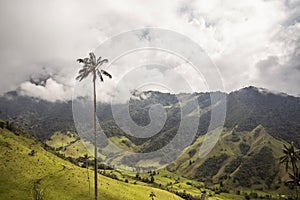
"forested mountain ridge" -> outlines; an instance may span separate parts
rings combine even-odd
[[[271,93],[263,89],[256,88],[252,86],[226,94],[227,100],[227,107],[226,118],[224,126],[227,128],[232,128],[236,126],[238,131],[250,131],[260,124],[265,127],[268,133],[276,138],[284,140],[289,142],[294,141],[296,146],[300,146],[300,98],[292,96]],[[75,129],[72,112],[72,102],[50,102],[26,96],[21,96],[16,92],[10,92],[0,97],[0,118],[8,120],[10,119],[27,129],[36,136],[39,140],[45,140],[57,131],[75,131]],[[137,124],[143,126],[148,124],[150,119],[148,113],[150,104],[161,103],[167,111],[169,119],[163,130],[167,131],[171,127],[176,127],[180,121],[180,107],[178,104],[178,100],[174,94],[155,92],[147,92],[149,97],[145,99],[132,99],[129,104],[131,117]],[[198,131],[198,135],[206,134],[210,119],[210,105],[211,107],[210,93],[194,93],[192,94],[178,94],[177,96],[185,96],[186,102],[193,98],[197,98],[197,100],[201,109],[207,109],[208,112],[202,114]],[[99,103],[97,114],[100,122],[104,127],[108,127],[114,123],[111,112],[111,105]],[[108,129],[105,133],[109,136],[114,136]],[[120,134],[125,134],[119,129]]]

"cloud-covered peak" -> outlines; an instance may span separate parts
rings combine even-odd
[[[72,0],[61,1],[57,0],[42,2],[35,0],[22,1],[12,0],[1,0],[0,5],[0,20],[1,32],[0,41],[1,79],[0,90],[1,94],[21,87],[22,94],[49,99],[50,101],[71,99],[75,76],[80,66],[76,61],[77,58],[84,57],[91,51],[95,49],[107,38],[125,31],[145,27],[159,27],[175,31],[187,36],[196,42],[206,51],[218,68],[227,92],[251,85],[277,90],[294,95],[300,95],[300,53],[300,0],[242,0],[213,0],[209,1],[199,0],[177,1],[170,0],[160,1],[142,1],[132,0],[126,1],[93,0],[88,3],[82,1]],[[180,92],[182,83],[177,76],[166,76],[163,72],[147,68],[140,70],[134,80],[137,82],[141,81],[150,74],[156,81],[162,80],[173,83]],[[205,90],[202,77],[193,79],[193,73],[166,61],[165,65],[172,65],[173,69],[167,75],[177,72],[185,73],[185,78],[191,80],[198,90]],[[99,92],[105,99],[116,82],[112,81]],[[125,83],[129,91],[136,88],[131,87],[132,83]],[[137,53],[132,60],[142,60]],[[114,77],[122,71],[116,70]],[[146,31],[142,36],[149,38]],[[161,61],[166,60],[166,56],[162,56]]]

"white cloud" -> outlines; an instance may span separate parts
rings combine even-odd
[[[87,56],[88,52],[94,49],[106,38],[124,31],[149,26],[159,27],[177,31],[190,37],[204,48],[219,68],[227,91],[234,90],[247,85],[254,85],[279,90],[293,94],[300,94],[299,81],[299,13],[300,5],[299,0],[291,0],[287,1],[277,0],[266,1],[262,0],[214,0],[208,1],[200,0],[178,1],[169,0],[163,1],[144,1],[136,0],[124,1],[94,0],[87,2],[79,0],[72,0],[61,1],[57,0],[49,1],[27,0],[29,1],[3,0],[0,4],[0,44],[1,75],[0,94],[20,87],[28,94],[37,95],[37,91],[43,97],[52,99],[70,99],[75,75],[79,66],[75,58]],[[27,82],[32,75],[40,72],[52,76],[51,80],[64,86],[59,87],[49,86],[42,89],[38,86],[31,85]],[[180,88],[180,82],[176,82],[176,78],[166,78],[162,73],[160,79],[165,79]],[[114,83],[104,83],[108,85],[100,92],[108,95]],[[136,79],[144,79],[144,73],[154,73],[153,71],[143,70]],[[59,91],[57,97],[49,97],[54,88]],[[272,69],[272,73],[266,75],[266,69]],[[187,76],[191,77],[192,71],[186,71]],[[152,75],[159,77],[159,71]],[[198,90],[202,90],[206,87],[200,86]],[[193,86],[198,82],[193,79]]]
[[[190,92],[201,91],[208,91],[208,89],[205,80],[202,75],[183,59],[173,54],[169,54],[168,52],[151,50],[142,50],[130,53],[121,57],[111,64],[106,70],[114,76],[111,80],[104,76],[105,81],[101,82],[97,79],[97,92],[98,100],[109,102],[113,101],[118,103],[128,101],[131,96],[131,91],[136,89],[140,91],[147,90],[158,90],[170,93]],[[87,78],[87,79],[75,85],[75,96],[92,96],[92,82],[91,78]]]
[[[261,86],[266,87],[273,90],[284,91],[291,94],[299,95],[300,75],[300,38],[299,34],[300,30],[300,23],[297,23],[288,27],[282,27],[279,33],[274,37],[274,41],[267,49],[264,53],[264,57],[256,64],[257,73],[255,77],[255,82],[259,83]]]
[[[69,100],[70,95],[72,94],[72,90],[68,90],[70,89],[65,87],[64,85],[57,82],[51,78],[50,78],[46,81],[45,86],[37,85],[34,84],[30,82],[25,82],[21,84],[19,89],[21,94],[22,95],[36,97],[41,99],[45,99],[49,101],[55,102],[57,100],[64,101]]]

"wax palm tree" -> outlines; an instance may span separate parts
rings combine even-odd
[[[90,180],[89,171],[88,166],[89,168],[89,161],[88,163],[90,156],[87,155],[89,154],[84,154],[85,164],[85,166],[87,170],[88,181],[89,191],[89,200],[90,198]]]
[[[152,190],[149,196],[151,199],[151,200],[155,200],[154,199],[156,196],[154,192]]]
[[[285,164],[285,168],[287,172],[290,163],[292,166],[292,170],[293,174],[289,173],[289,177],[293,180],[288,182],[293,182],[293,183],[296,188],[297,200],[298,198],[298,189],[297,189],[299,185],[299,174],[297,165],[297,161],[299,161],[300,159],[299,150],[296,150],[296,149],[293,144],[293,142],[291,142],[290,146],[288,146],[284,144],[283,147],[283,151],[284,155],[280,157],[280,163]]]
[[[100,66],[109,61],[107,59],[103,59],[100,57],[97,59],[94,53],[92,51],[90,54],[89,52],[89,57],[81,59],[81,58],[77,59],[78,63],[83,63],[83,68],[79,71],[79,75],[75,79],[81,81],[87,77],[91,74],[93,78],[92,80],[93,82],[93,87],[94,107],[94,169],[95,185],[95,200],[98,200],[98,169],[97,150],[97,144],[96,123],[96,83],[97,75],[102,83],[104,80],[102,75],[108,76],[109,78],[113,78],[112,77],[109,73],[102,69],[100,69]]]

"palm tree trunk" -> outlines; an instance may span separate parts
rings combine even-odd
[[[97,140],[96,123],[96,87],[95,80],[93,81],[94,91],[94,173],[95,189],[95,200],[98,200],[98,168],[97,151]]]
[[[292,160],[292,165],[294,176],[295,177],[297,177],[298,172],[298,169],[295,162],[293,161]],[[294,184],[296,188],[296,194],[297,200],[299,199],[298,196],[298,187],[297,178],[294,180]]]
[[[86,158],[86,165],[88,180],[89,194],[89,199],[91,199],[90,185],[90,179],[88,165],[88,158]]]

